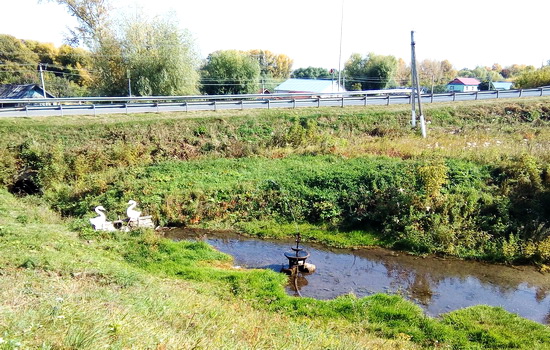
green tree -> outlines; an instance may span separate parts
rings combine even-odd
[[[243,52],[235,50],[226,50],[224,51],[217,51],[209,55],[204,65],[201,70],[201,89],[204,93],[213,95],[230,94],[244,94],[257,92],[261,69],[257,60],[252,58],[247,54]]]
[[[248,54],[253,58],[257,60],[260,65],[261,73],[261,77],[280,79],[284,79],[289,78],[293,62],[287,55],[281,54],[275,54],[270,51],[266,50],[259,50],[257,49],[248,51]]]
[[[56,59],[56,63],[62,67],[66,73],[66,78],[71,81],[74,82],[80,86],[85,88],[90,86],[92,81],[91,71],[92,69],[92,58],[89,52],[81,48],[77,48],[67,45],[62,45],[59,49]]]
[[[131,81],[132,93],[139,95],[181,95],[195,93],[198,80],[198,60],[192,39],[187,31],[180,30],[176,21],[168,17],[150,19],[140,14],[115,23],[110,16],[111,6],[109,0],[50,0],[66,6],[69,12],[78,19],[80,25],[73,30],[73,37],[83,41],[90,48],[94,72],[92,86],[97,94],[119,96],[128,94],[128,77]]]
[[[0,84],[17,84],[36,83],[38,79],[37,67],[39,62],[39,56],[25,45],[21,40],[9,35],[0,34]]]
[[[299,68],[293,71],[291,75],[292,78],[305,79],[328,79],[332,78],[333,74],[331,74],[329,70],[321,67],[314,67],[310,66],[306,68]]]
[[[533,71],[535,70],[535,67],[531,65],[525,65],[513,64],[504,68],[500,72],[505,79],[509,79],[514,78],[518,76],[524,72]]]
[[[356,83],[360,83],[362,90],[383,89],[392,86],[396,86],[396,83],[394,79],[398,66],[398,60],[393,56],[376,55],[375,53],[370,53],[363,59],[360,54],[355,53],[350,56],[345,66],[346,76],[346,88],[351,89]]]
[[[533,88],[550,85],[550,66],[545,66],[541,68],[534,70],[526,70],[517,77],[515,81],[515,86],[518,88]]]
[[[481,83],[479,87],[481,91],[482,90],[488,90],[491,82],[497,81],[501,81],[505,79],[498,70],[493,70],[493,68],[499,69],[499,64],[495,64],[491,67],[478,66],[472,70],[465,68],[458,72],[458,76],[463,77],[467,77],[474,78],[478,79]]]
[[[137,16],[124,23],[122,30],[123,35],[119,40],[123,62],[132,82],[132,91],[137,95],[147,96],[154,95],[165,95],[169,96],[195,94],[197,90],[198,78],[198,56],[195,51],[193,40],[187,31],[179,29],[176,21],[172,17],[156,18],[151,20],[141,16]]]
[[[398,86],[410,86],[411,84],[411,69],[410,65],[407,65],[405,61],[403,59],[399,58],[398,60],[396,72],[394,78],[395,81]]]
[[[122,96],[128,94],[127,83],[127,74],[126,65],[123,59],[123,51],[118,40],[112,36],[105,35],[101,40],[101,44],[94,49],[93,56],[93,65],[95,72],[92,81],[92,88],[96,94],[108,96]]]
[[[418,64],[418,72],[420,85],[430,89],[433,86],[434,93],[444,92],[448,83],[456,77],[457,71],[453,67],[451,63],[447,60],[440,61],[425,59]]]
[[[24,45],[28,47],[32,51],[38,55],[39,61],[40,63],[53,65],[56,61],[58,54],[58,49],[51,43],[44,43],[32,40],[25,40]]]

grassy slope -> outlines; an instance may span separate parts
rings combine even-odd
[[[440,321],[424,316],[418,307],[396,296],[377,295],[362,299],[346,296],[328,302],[305,298],[299,299],[286,296],[282,288],[283,277],[270,271],[239,271],[231,268],[226,257],[201,243],[177,243],[161,239],[151,232],[142,232],[130,235],[120,233],[99,235],[89,230],[81,233],[81,237],[67,229],[57,215],[39,205],[13,197],[2,190],[0,196],[0,333],[3,349],[26,348],[63,349],[131,348],[276,349],[290,348],[327,349],[406,348],[442,346],[455,348],[498,349],[510,348],[539,349],[549,348],[550,330],[546,327],[513,315],[499,308],[477,307],[456,311],[446,316]]]
[[[52,211],[16,199],[2,190],[0,194],[0,337],[0,349],[25,348],[60,349],[136,348],[165,349],[246,349],[321,348],[362,349],[371,347],[380,348],[415,348],[408,340],[387,340],[368,332],[360,325],[338,318],[331,322],[301,317],[294,318],[252,307],[250,303],[227,291],[227,285],[217,282],[204,282],[167,277],[160,267],[149,269],[155,273],[149,273],[124,259],[125,246],[133,241],[128,237],[106,237],[83,241],[74,233],[66,229],[62,221]],[[222,272],[229,268],[225,257],[206,249],[199,254],[191,248],[194,258],[187,260],[187,265],[200,266],[200,259],[206,258]]]
[[[477,307],[454,311],[440,321],[424,317],[417,307],[397,297],[377,296],[358,300],[347,296],[331,302],[289,298],[281,291],[279,277],[269,273],[233,271],[222,257],[201,246],[188,246],[161,241],[147,233],[135,236],[103,237],[84,231],[80,236],[68,230],[60,219],[42,206],[18,200],[0,191],[0,328],[1,348],[15,348],[18,341],[31,348],[97,348],[105,344],[115,348],[288,348],[413,348],[417,346],[467,348],[548,348],[549,328],[520,318],[497,308]],[[548,162],[549,132],[547,126],[550,99],[427,106],[432,119],[429,141],[423,140],[407,127],[408,111],[406,106],[386,108],[217,113],[213,120],[208,113],[166,115],[60,118],[8,119],[0,120],[1,146],[0,178],[7,185],[22,161],[12,157],[24,142],[26,159],[43,167],[47,198],[63,195],[58,189],[68,184],[77,195],[102,192],[129,172],[142,173],[141,166],[173,159],[178,160],[259,155],[269,158],[278,158],[292,154],[333,154],[346,157],[368,154],[393,156],[401,158],[452,157],[483,163],[499,162],[527,152],[543,162]],[[291,129],[302,118],[315,120],[320,137]],[[122,184],[115,199],[136,184]],[[230,171],[225,175],[238,183],[240,175]],[[46,164],[43,159],[61,160]]]

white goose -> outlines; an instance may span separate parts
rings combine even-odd
[[[127,204],[129,205],[126,211],[129,221],[138,221],[141,215],[141,211],[138,211],[134,209],[137,205],[137,202],[133,200],[130,200]]]
[[[94,209],[98,216],[94,218],[90,218],[89,220],[91,224],[95,230],[112,231],[116,230],[112,222],[108,221],[104,212],[106,209],[102,206],[98,206]]]
[[[141,212],[134,209],[137,205],[137,202],[131,199],[128,203],[128,207],[126,212],[128,217],[128,224],[130,227],[147,228],[155,228],[154,224],[152,220],[152,216],[141,216]]]

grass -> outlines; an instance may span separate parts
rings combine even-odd
[[[480,306],[452,312],[439,320],[425,316],[420,308],[398,296],[377,295],[360,299],[348,295],[329,301],[288,297],[283,290],[284,277],[271,271],[233,269],[228,257],[201,243],[166,241],[150,231],[110,234],[100,234],[84,229],[78,233],[68,230],[64,221],[55,214],[34,201],[18,199],[0,190],[0,331],[3,349],[31,348],[54,349],[138,348],[211,349],[281,349],[291,347],[318,349],[410,348],[533,349],[548,349],[550,332],[547,327],[518,317],[500,309]]]
[[[330,301],[288,297],[283,290],[284,277],[271,271],[233,269],[230,258],[201,243],[167,241],[150,231],[110,234],[90,231],[87,220],[94,205],[105,205],[112,220],[124,210],[123,201],[132,198],[163,223],[181,223],[216,227],[232,226],[257,236],[279,238],[300,231],[305,239],[334,246],[393,245],[398,241],[407,249],[424,249],[428,243],[448,254],[491,259],[490,253],[513,262],[529,253],[538,263],[544,258],[548,224],[550,121],[550,98],[427,105],[429,139],[425,140],[409,127],[409,108],[405,106],[185,113],[59,118],[3,118],[0,122],[0,184],[16,193],[23,183],[35,186],[37,195],[17,198],[0,188],[0,349],[34,348],[47,349],[145,348],[156,349],[363,349],[367,348],[550,349],[548,327],[521,318],[498,308],[478,306],[455,311],[437,318],[425,317],[420,308],[400,297],[380,294],[359,299],[349,294]],[[528,240],[506,220],[517,217],[539,224],[524,230],[540,241]],[[499,237],[481,251],[477,242],[491,236]]]
[[[250,273],[233,271],[227,257],[202,244],[178,243],[162,240],[150,232],[126,236],[101,236],[82,238],[70,231],[56,214],[40,206],[13,197],[2,190],[0,198],[0,349],[34,348],[47,349],[147,348],[156,349],[279,349],[291,347],[360,349],[372,347],[383,348],[417,348],[411,341],[381,338],[344,319],[336,319],[329,324],[322,320],[287,315],[263,310],[229,291],[231,284],[215,275],[246,275]],[[199,272],[197,276],[178,276],[175,269],[183,266]],[[149,260],[142,256],[138,260],[133,249],[146,246],[150,248]],[[200,278],[202,268],[208,270],[209,274]],[[277,275],[278,288],[282,290],[280,279]],[[25,224],[20,223],[22,217],[26,217]]]
[[[134,198],[162,224],[215,225],[249,228],[259,235],[273,234],[257,230],[268,220],[279,226],[296,221],[311,228],[311,238],[333,245],[359,245],[377,242],[420,253],[441,253],[470,258],[515,262],[548,263],[550,258],[550,212],[546,209],[549,192],[550,98],[532,98],[428,105],[425,110],[429,120],[429,139],[423,139],[409,127],[409,106],[304,109],[298,110],[239,111],[52,118],[8,118],[0,120],[0,183],[14,191],[35,191],[54,209],[66,216],[84,217],[94,205],[103,204],[113,213],[123,213],[122,203]],[[373,240],[373,232],[380,234]]]

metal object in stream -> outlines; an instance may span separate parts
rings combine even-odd
[[[288,268],[283,268],[282,271],[290,275],[292,279],[292,282],[297,293],[301,298],[301,295],[298,284],[298,276],[299,272],[306,273],[313,273],[315,270],[315,265],[306,262],[306,260],[310,255],[309,253],[299,246],[301,241],[301,237],[300,233],[296,233],[296,247],[291,247],[291,251],[284,252],[285,257],[289,260]]]
[[[296,247],[291,247],[291,251],[288,251],[284,253],[289,262],[288,269],[283,269],[283,271],[287,273],[292,274],[297,271],[308,273],[312,273],[315,269],[315,265],[306,263],[306,259],[311,255],[306,251],[300,247],[301,237],[300,233],[297,233],[296,238]]]

